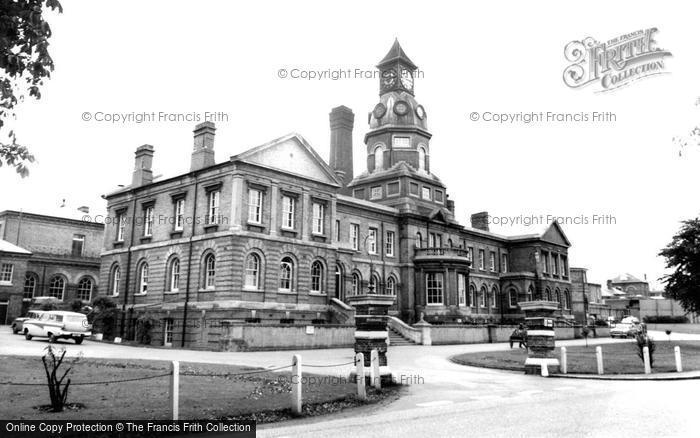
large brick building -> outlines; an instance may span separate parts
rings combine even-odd
[[[66,303],[79,299],[88,304],[96,294],[100,265],[100,257],[104,225],[84,221],[66,216],[79,216],[83,214],[46,215],[8,210],[0,212],[0,324],[9,323],[15,317],[23,315],[34,297],[50,296]]]
[[[100,277],[103,293],[112,295],[125,311],[123,330],[127,337],[133,336],[133,323],[145,310],[163,320],[162,342],[205,347],[219,342],[220,332],[204,329],[222,321],[228,324],[314,324],[344,322],[342,301],[351,294],[372,293],[397,295],[391,313],[412,324],[422,315],[430,323],[463,323],[473,319],[494,321],[521,317],[517,302],[538,298],[561,302],[561,314],[570,318],[571,300],[567,250],[570,245],[560,226],[553,222],[544,233],[509,237],[490,232],[487,212],[472,215],[470,227],[460,224],[454,216],[454,203],[430,162],[431,152],[426,110],[416,101],[412,73],[417,69],[396,41],[380,64],[380,100],[368,115],[369,129],[364,138],[367,152],[366,170],[355,177],[353,159],[354,112],[341,105],[330,112],[330,163],[326,163],[300,134],[291,134],[216,163],[214,157],[215,126],[208,121],[195,127],[190,172],[154,182],[152,174],[154,147],[146,144],[136,150],[132,184],[106,195],[111,223],[106,227]]]

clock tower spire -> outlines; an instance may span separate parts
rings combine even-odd
[[[398,40],[396,38],[390,50],[377,66],[380,72],[380,95],[392,91],[404,91],[412,95],[414,94],[414,77],[417,66],[408,57],[402,48]]]

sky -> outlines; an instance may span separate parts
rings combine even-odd
[[[46,13],[53,30],[50,49],[56,68],[37,101],[26,100],[18,109],[14,127],[21,142],[29,145],[37,160],[24,180],[8,168],[0,168],[0,209],[54,213],[64,198],[71,208],[87,204],[94,213],[105,209],[101,195],[130,182],[135,148],[142,144],[155,145],[154,175],[172,176],[189,170],[193,129],[197,121],[108,122],[102,114],[168,113],[203,117],[205,112],[225,114],[217,120],[216,147],[217,162],[291,132],[301,133],[324,158],[328,157],[329,138],[328,113],[334,107],[343,104],[355,111],[354,146],[355,174],[364,170],[367,114],[379,100],[377,76],[314,79],[290,78],[291,72],[358,70],[372,72],[396,38],[422,73],[415,81],[416,99],[425,107],[432,138],[430,146],[431,169],[447,185],[459,221],[468,226],[470,214],[486,210],[495,218],[560,217],[569,240],[571,265],[589,268],[589,280],[601,282],[625,272],[654,281],[664,274],[664,261],[657,256],[685,219],[698,216],[699,147],[688,147],[681,156],[672,138],[685,135],[699,123],[700,65],[696,19],[700,6],[687,4],[661,8],[660,2],[587,2],[585,6],[550,2],[482,2],[478,4],[415,1],[389,2],[348,2],[104,1],[63,1],[64,14]],[[568,64],[563,53],[568,42],[590,37],[602,42],[640,29],[654,28],[657,45],[673,54],[665,59],[665,74],[644,79],[612,92],[597,94],[593,88],[570,89],[561,78]],[[483,121],[484,113],[589,113],[594,111],[614,113],[615,121],[596,123],[499,123]],[[506,236],[534,232],[542,227],[492,223],[491,230]],[[608,218],[601,223],[589,223],[596,216]],[[469,118],[473,111],[481,117],[476,123]]]

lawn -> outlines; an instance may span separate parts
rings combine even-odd
[[[654,359],[653,373],[670,372],[675,372],[675,357],[673,348],[677,345],[681,347],[683,371],[700,370],[700,342],[680,342],[656,341],[657,346]],[[627,342],[602,345],[605,374],[631,374],[644,373],[644,366],[642,361],[637,355],[637,348],[635,342]],[[511,370],[523,371],[527,353],[525,349],[514,348],[510,350],[484,353],[473,353],[458,355],[451,358],[454,362],[464,365]],[[576,374],[597,374],[597,366],[595,350],[595,345],[567,347],[567,354],[568,372]],[[560,357],[560,349],[556,348],[556,357]]]
[[[653,330],[664,331],[668,329],[672,330],[673,333],[679,333],[700,334],[700,324],[687,323],[683,324],[660,324],[650,323],[646,325],[648,330]]]
[[[38,408],[50,402],[44,369],[40,357],[1,356],[0,361],[0,381],[39,383],[43,386],[0,385],[0,418],[23,419],[170,419],[168,376],[153,379],[111,384],[78,385],[69,387],[68,403],[80,405],[77,409],[68,409],[58,413],[48,412]],[[228,374],[251,371],[256,369],[238,366],[180,362],[180,419],[208,419],[229,418],[254,419],[260,422],[278,421],[291,418],[291,397],[290,370],[240,376],[224,376]],[[101,382],[159,375],[169,372],[170,363],[162,361],[83,359],[76,362],[71,373],[73,382]],[[355,398],[356,385],[347,379],[341,381],[327,379],[303,384],[304,415],[319,415],[363,404]],[[394,399],[401,389],[393,387],[378,392],[368,388],[369,402]],[[191,374],[206,374],[214,376],[200,377]],[[304,371],[303,378],[314,376]]]

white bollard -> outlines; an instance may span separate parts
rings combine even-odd
[[[357,353],[355,357],[356,365],[356,377],[358,398],[362,400],[367,400],[365,384],[364,367],[364,357],[363,353]]]
[[[292,409],[293,413],[299,415],[302,411],[302,364],[300,355],[293,355],[292,368],[291,380],[292,388]]]
[[[644,346],[643,349],[643,354],[644,366],[645,374],[650,374],[651,372],[650,359],[649,350],[648,346]]]
[[[567,352],[566,347],[561,347],[560,368],[560,372],[563,374],[567,374]]]
[[[378,351],[374,348],[371,352],[371,371],[370,371],[372,386],[376,389],[381,389],[381,379],[379,366],[379,362]]]
[[[677,372],[682,372],[682,364],[680,348],[679,346],[675,346],[674,349],[675,356],[676,368]]]
[[[596,348],[597,368],[599,376],[604,374],[603,361],[603,356],[602,349],[599,345]]]
[[[171,366],[170,391],[170,398],[172,410],[172,417],[173,421],[177,421],[179,418],[179,361],[172,361]]]
[[[548,377],[549,375],[548,371],[548,367],[546,363],[542,363],[541,366],[541,376],[544,377]]]

